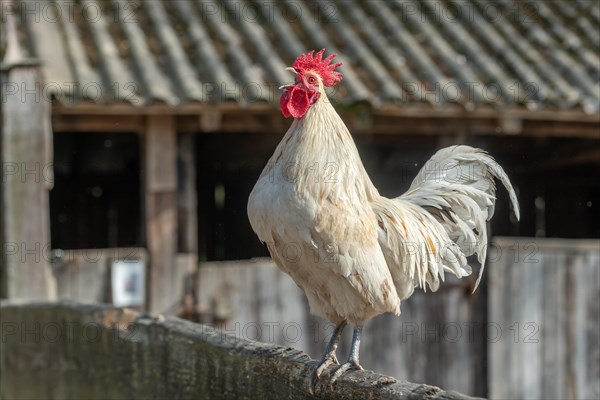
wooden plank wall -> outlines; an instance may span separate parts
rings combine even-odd
[[[83,249],[62,251],[59,256],[55,256],[52,261],[52,270],[57,283],[58,298],[82,302],[110,303],[112,299],[111,288],[111,266],[113,261],[134,260],[143,261],[147,266],[148,254],[145,248],[105,248],[103,249]]]
[[[600,257],[600,240],[579,240],[524,238],[496,238],[494,243],[489,271],[489,322],[504,329],[500,338],[488,341],[490,366],[489,373],[490,399],[595,399],[600,398]]]
[[[144,262],[146,266],[146,275],[148,275],[150,266],[149,252],[146,248],[136,247],[129,248],[112,248],[65,250],[59,254],[55,252],[51,263],[53,275],[56,281],[58,295],[60,299],[82,302],[112,303],[111,285],[111,266],[114,261],[137,260]],[[179,253],[169,271],[171,275],[170,282],[161,282],[165,287],[163,291],[171,293],[171,297],[165,301],[164,315],[175,315],[180,311],[184,295],[188,290],[186,283],[197,271],[197,256],[193,254]],[[147,311],[147,304],[140,308]],[[160,282],[156,285],[161,286]]]

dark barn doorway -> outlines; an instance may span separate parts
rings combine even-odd
[[[209,261],[244,259],[261,256],[268,256],[268,252],[253,232],[247,217],[247,200],[252,189],[281,136],[262,134],[222,134],[198,134],[196,138],[197,152],[197,170],[199,259]]]
[[[71,249],[138,246],[143,244],[141,231],[140,166],[140,144],[139,135],[132,133],[59,133],[54,133],[54,166],[55,178],[54,187],[50,193],[51,241],[52,248]]]

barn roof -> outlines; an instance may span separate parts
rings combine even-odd
[[[377,108],[419,104],[436,108],[457,106],[467,111],[488,107],[500,109],[517,107],[526,110],[580,110],[588,114],[598,113],[600,105],[600,3],[589,0],[545,2],[514,0],[448,1],[444,0],[390,1],[345,0],[336,2],[222,0],[143,1],[139,0],[80,0],[69,2],[46,0],[14,0],[9,10],[4,0],[3,19],[9,14],[15,18],[21,48],[29,56],[41,59],[45,66],[47,89],[65,105],[128,103],[141,107],[153,104],[170,105],[236,103],[246,108],[256,103],[276,104],[279,96],[278,86],[292,80],[285,70],[299,54],[311,49],[326,48],[326,54],[337,53],[344,79],[331,95],[341,104],[368,103]],[[1,39],[0,54],[6,47],[6,40]],[[3,22],[1,36],[7,38]]]

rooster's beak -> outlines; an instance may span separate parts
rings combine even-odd
[[[299,74],[297,70],[295,68],[291,67],[288,67],[284,70],[291,72],[296,76],[300,75]],[[283,85],[278,88],[281,90],[294,86],[294,84],[290,84],[288,85]]]

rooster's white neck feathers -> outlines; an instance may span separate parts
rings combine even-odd
[[[283,174],[293,172],[295,182],[299,189],[312,191],[320,197],[327,193],[336,197],[351,197],[346,201],[369,201],[377,192],[364,168],[355,144],[347,127],[335,109],[321,86],[320,97],[309,109],[302,118],[294,120],[269,162],[267,168],[280,163],[283,167]]]

